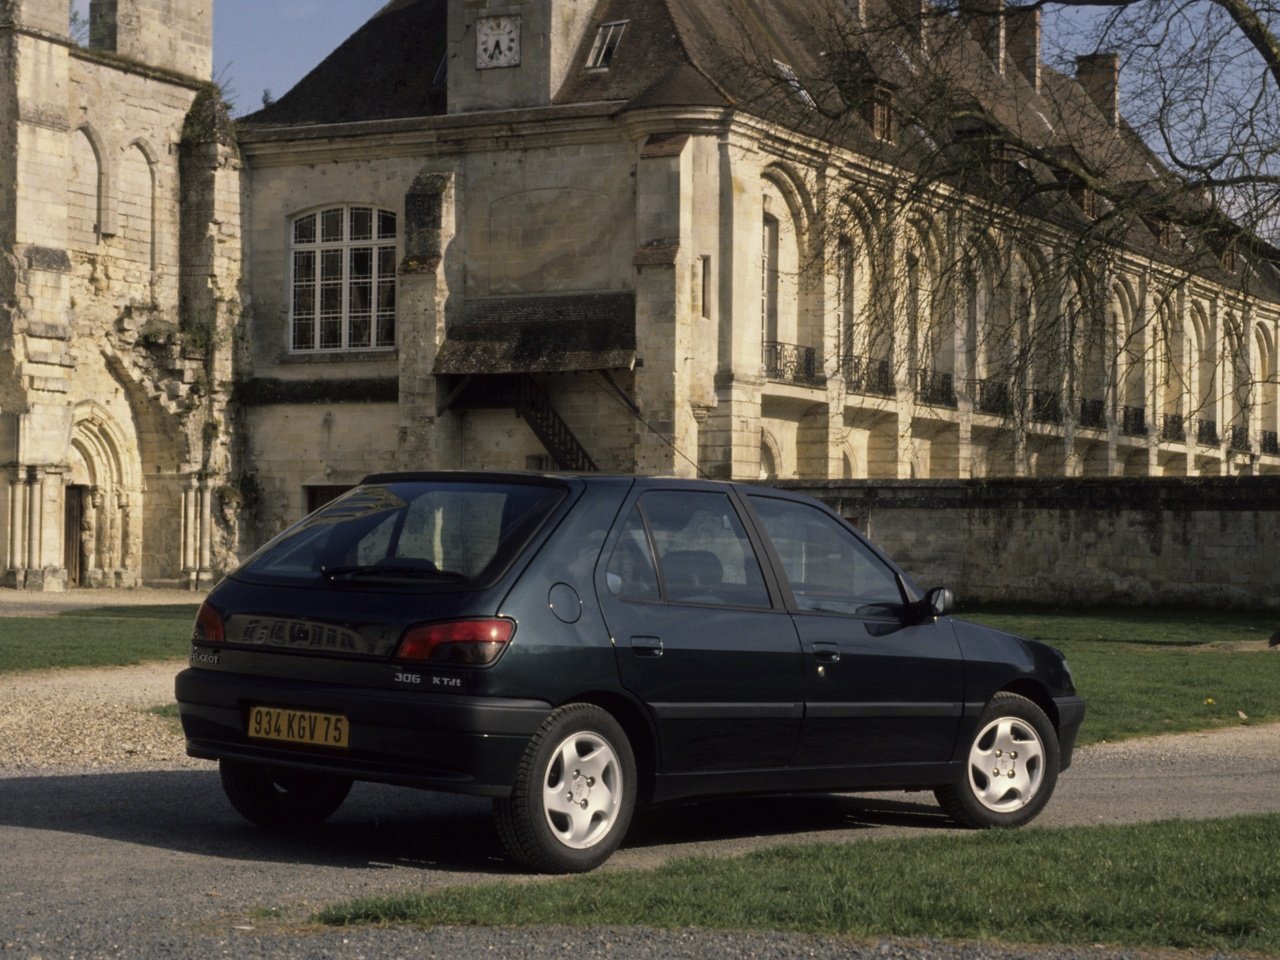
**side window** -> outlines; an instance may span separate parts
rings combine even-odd
[[[730,499],[725,494],[672,491],[658,491],[645,494],[639,502],[648,522],[657,555],[665,597],[668,601],[748,607],[770,607],[770,600],[757,557]]]
[[[807,505],[769,497],[751,496],[751,502],[780,558],[799,609],[803,611],[869,615],[884,615],[886,607],[896,607],[904,601],[893,571],[849,530],[823,512]]]
[[[658,600],[660,595],[659,586],[648,536],[638,503],[632,510],[611,555],[606,571],[606,582],[611,593],[624,598],[646,600]]]

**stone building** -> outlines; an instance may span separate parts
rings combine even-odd
[[[1119,119],[1115,58],[1085,57],[1072,77],[1041,64],[1038,20],[986,1],[965,18],[930,21],[927,6],[892,0],[896,34],[872,34],[875,0],[393,0],[280,100],[237,123],[233,144],[207,92],[209,0],[94,0],[88,49],[67,42],[65,0],[0,0],[6,155],[31,176],[2,176],[6,262],[0,388],[3,565],[10,584],[199,579],[368,473],[385,469],[571,469],[749,478],[1218,475],[1280,472],[1276,375],[1280,281],[1261,243],[1179,263],[1177,230],[1155,216],[1139,221],[1082,273],[1059,271],[1055,257],[1098,218],[1096,199],[1072,171],[1098,171],[1127,183],[1158,175],[1158,161]],[[921,65],[946,57],[981,123],[947,131],[955,149],[903,118]],[[971,175],[925,178],[915,158],[924,151],[969,156]],[[1035,158],[1009,159],[983,134],[999,126],[1033,145]],[[1035,206],[1012,211],[1006,195],[1020,182],[1062,187]],[[817,22],[870,39],[831,58]],[[829,117],[843,125],[839,146],[823,135]],[[1089,335],[1062,335],[1067,314]],[[1032,356],[1019,343],[1055,342]]]
[[[231,377],[229,329],[239,313],[241,195],[236,155],[210,89],[212,3],[163,0],[92,0],[90,42],[84,47],[69,40],[67,0],[3,0],[0,7],[0,248],[0,577],[7,586],[61,590],[69,584],[138,584],[141,580],[193,581],[231,546],[229,527],[214,516],[215,490],[227,473],[224,396]]]
[[[491,1],[396,0],[279,101],[246,119],[239,138],[253,202],[246,226],[254,317],[242,372],[245,465],[256,474],[266,528],[297,516],[316,498],[381,467],[574,468],[741,477],[1189,476],[1280,471],[1275,368],[1280,281],[1266,254],[1250,255],[1248,297],[1225,260],[1185,267],[1157,217],[1139,218],[1096,268],[1088,311],[1075,276],[1056,276],[1051,251],[1097,216],[1095,200],[1043,157],[1063,154],[1118,181],[1155,177],[1159,161],[1119,119],[1117,58],[1082,56],[1074,78],[1041,63],[1038,14],[1017,16],[989,2],[955,24],[930,22],[918,4],[896,37],[870,33],[874,4],[716,0]],[[1037,160],[1016,163],[1017,176],[1066,185],[1015,237],[1000,196],[954,180],[886,205],[923,143],[919,129],[894,130],[894,97],[905,103],[916,63],[947,56],[980,113],[1044,147]],[[853,85],[834,77],[811,21],[842,15],[871,38]],[[1057,336],[1066,310],[1087,313],[1093,337],[1059,345],[1016,370],[1001,362],[1013,339]],[[843,96],[863,131],[835,149],[808,118]],[[989,198],[978,204],[936,203],[944,189]],[[947,258],[968,268],[948,285],[940,278]],[[832,226],[832,196],[848,212],[838,232]]]

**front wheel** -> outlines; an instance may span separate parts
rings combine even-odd
[[[317,825],[333,814],[344,801],[352,785],[352,779],[332,775],[302,772],[239,761],[223,759],[218,766],[224,791],[233,807],[248,820],[259,825],[274,828],[304,827]]]
[[[977,731],[968,748],[963,772],[958,782],[937,788],[934,793],[943,809],[961,825],[978,828],[1019,826],[1032,820],[1046,805],[1055,787],[1059,766],[1059,747],[1056,732],[1045,714],[1035,703],[1017,694],[1001,692],[986,705],[977,723]]]
[[[494,802],[495,823],[506,850],[515,859],[538,870],[551,873],[582,872],[596,868],[612,854],[626,834],[634,808],[636,789],[635,757],[624,730],[608,712],[591,704],[575,703],[556,709],[533,736],[521,761],[510,798]]]

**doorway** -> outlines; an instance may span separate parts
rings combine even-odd
[[[85,549],[85,540],[82,530],[85,518],[85,505],[89,495],[89,487],[81,485],[69,485],[65,489],[64,534],[64,566],[66,570],[69,588],[83,585],[86,566]]]

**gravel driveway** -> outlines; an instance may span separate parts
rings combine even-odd
[[[490,826],[487,801],[361,784],[327,827],[310,836],[269,836],[239,820],[221,794],[213,764],[186,759],[171,722],[143,711],[172,701],[172,679],[181,662],[0,676],[0,953],[7,957],[451,957],[736,957],[889,958],[1138,957],[1140,952],[1057,948],[1027,950],[885,940],[866,943],[798,936],[569,928],[524,930],[310,929],[304,919],[315,907],[356,896],[475,882],[514,875]],[[1280,724],[1082,748],[1038,825],[1057,826],[1280,811]],[[878,839],[951,829],[926,794],[737,799],[664,808],[639,815],[627,844],[604,869],[637,869],[686,855],[729,856],[777,843]]]

